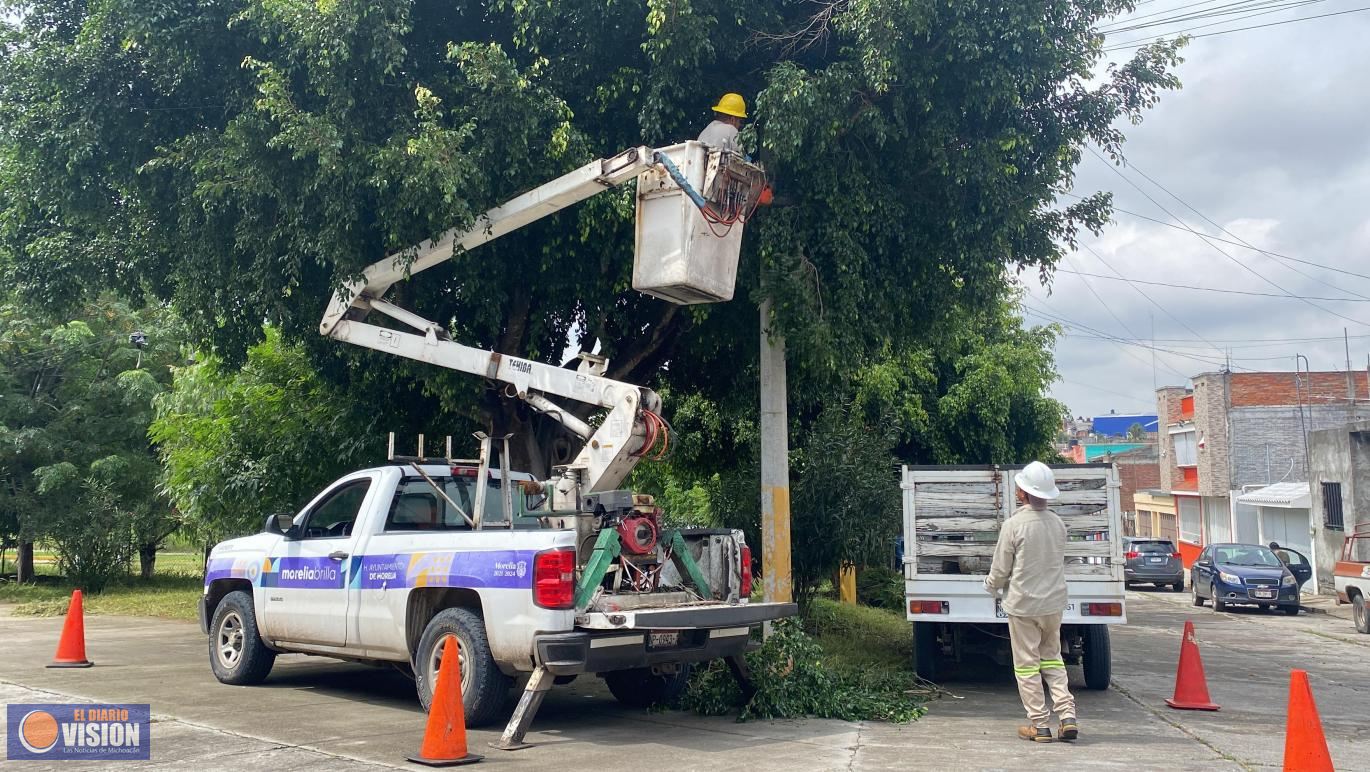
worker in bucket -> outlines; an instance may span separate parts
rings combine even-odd
[[[714,118],[699,135],[698,141],[710,147],[740,154],[743,152],[738,143],[739,131],[747,117],[745,99],[738,93],[726,93],[719,100],[717,104],[712,107]]]
[[[1048,508],[1048,502],[1060,496],[1051,468],[1040,462],[1032,462],[1014,476],[1020,507],[1001,526],[989,574],[984,581],[986,590],[997,597],[1002,593],[1002,608],[1007,615],[1014,668],[1020,696],[1030,724],[1018,728],[1018,735],[1025,740],[1045,743],[1053,740],[1044,693],[1044,681],[1059,722],[1060,740],[1073,741],[1079,736],[1074,699],[1068,688],[1067,672],[1062,658],[1060,627],[1068,596],[1064,568],[1067,531],[1062,519]]]

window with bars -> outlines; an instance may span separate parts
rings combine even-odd
[[[1344,524],[1342,503],[1341,484],[1337,482],[1321,482],[1324,519],[1324,526],[1330,529],[1344,530]]]

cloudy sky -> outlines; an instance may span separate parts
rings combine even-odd
[[[1153,385],[1186,385],[1190,376],[1219,369],[1229,356],[1233,369],[1293,370],[1295,353],[1307,355],[1314,370],[1346,369],[1343,328],[1349,329],[1351,366],[1365,369],[1370,348],[1370,279],[1332,271],[1328,267],[1370,276],[1370,44],[1369,10],[1192,40],[1178,72],[1185,88],[1166,95],[1141,126],[1125,126],[1128,165],[1117,170],[1087,152],[1077,175],[1075,192],[1113,191],[1116,210],[1114,223],[1097,239],[1087,234],[1054,278],[1049,291],[1028,276],[1027,321],[1069,320],[1056,352],[1061,379],[1052,391],[1076,415],[1154,411]],[[1365,8],[1367,0],[1211,0],[1149,0],[1129,16],[1142,24],[1185,14],[1238,11],[1230,16],[1189,20],[1110,36],[1111,45],[1208,24],[1194,35]],[[1353,298],[1356,302],[1226,294],[1128,283],[1079,273],[1238,291],[1323,298]],[[1184,227],[1236,243],[1207,242]],[[1316,265],[1294,262],[1247,248],[1244,244]],[[1131,51],[1115,51],[1107,56],[1123,62]]]

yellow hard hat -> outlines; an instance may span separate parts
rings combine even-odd
[[[734,93],[726,93],[721,97],[719,101],[712,109],[714,112],[732,116],[739,118],[747,118],[745,100],[740,94]]]

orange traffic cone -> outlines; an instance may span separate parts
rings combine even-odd
[[[1306,673],[1302,670],[1291,670],[1291,677],[1283,768],[1287,772],[1330,772],[1334,769]]]
[[[1176,709],[1217,711],[1221,707],[1211,701],[1192,621],[1186,620],[1180,656],[1178,664],[1174,696],[1166,700],[1169,706]]]
[[[435,767],[453,766],[478,762],[484,757],[469,753],[465,726],[459,658],[459,645],[454,635],[446,640],[428,716],[425,734],[418,756],[407,756],[408,761]]]
[[[94,664],[86,659],[84,633],[83,608],[83,598],[81,589],[77,589],[73,592],[54,660],[47,668],[81,668],[90,667]]]

